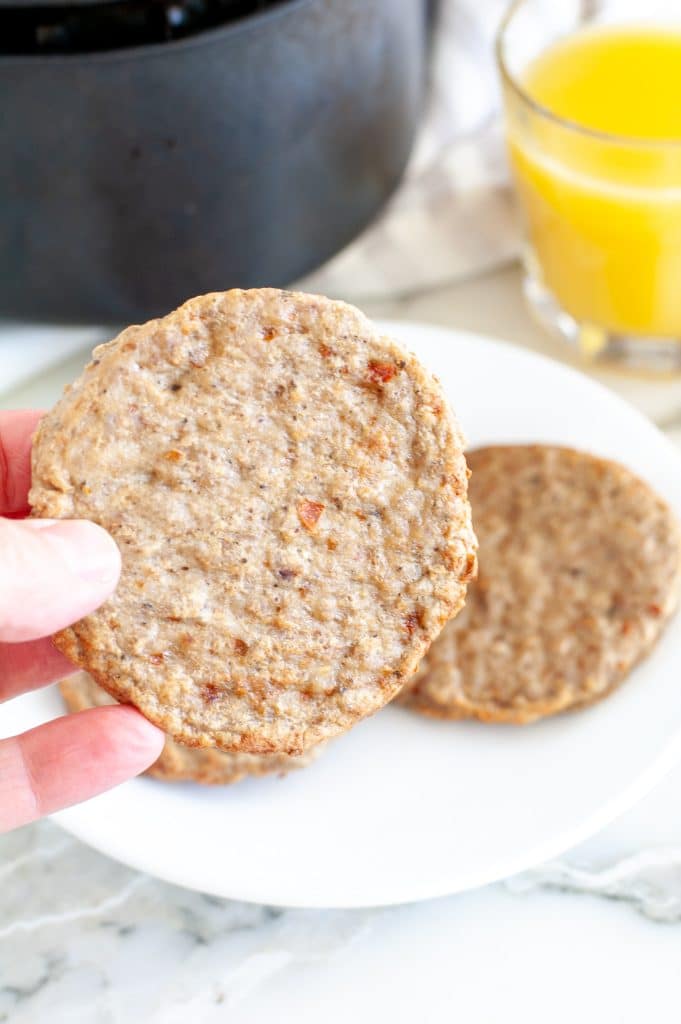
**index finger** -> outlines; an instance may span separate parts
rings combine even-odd
[[[96,708],[56,719],[17,737],[0,740],[0,833],[27,823],[41,816],[89,798],[142,772],[159,757],[164,741],[163,733],[129,705]]]
[[[35,410],[20,410],[16,411],[0,411],[0,516],[16,517],[25,515],[29,512],[28,497],[31,480],[31,442],[32,436],[43,413]]]

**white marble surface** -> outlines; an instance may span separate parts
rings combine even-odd
[[[519,878],[461,896],[400,908],[346,912],[279,910],[218,900],[178,889],[122,867],[71,839],[49,822],[0,838],[0,1020],[20,1024],[89,1022],[107,1024],[297,1021],[306,1022],[477,1022],[526,1021],[679,1022],[681,1012],[678,977],[681,963],[681,771],[679,767],[640,805],[600,834],[554,863]],[[566,359],[565,351],[532,324],[522,304],[515,267],[485,277],[403,301],[372,305],[369,313],[423,320],[486,332]],[[606,372],[599,377],[650,414],[681,445],[681,380],[643,381]],[[1,406],[48,405],[84,361],[80,353],[1,397]]]

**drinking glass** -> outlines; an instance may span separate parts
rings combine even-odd
[[[681,33],[681,4],[676,0],[549,0],[516,0],[506,15],[497,38],[497,56],[503,89],[508,150],[524,225],[524,288],[528,301],[540,320],[592,359],[615,361],[632,367],[666,371],[681,369],[681,139],[645,139],[598,132],[551,112],[531,97],[523,83],[527,66],[554,43],[587,26],[667,27]],[[606,78],[601,88],[613,88]]]

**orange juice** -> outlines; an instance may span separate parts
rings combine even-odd
[[[521,116],[509,109],[509,142],[511,159],[527,222],[529,237],[543,282],[562,307],[580,323],[629,334],[681,337],[681,30],[635,27],[583,29],[549,47],[527,67],[519,85],[535,104]],[[538,105],[555,116],[544,116]]]

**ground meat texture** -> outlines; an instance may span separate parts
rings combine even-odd
[[[464,612],[443,630],[400,698],[408,707],[436,717],[524,723],[568,709],[588,705],[610,693],[654,644],[677,603],[681,551],[678,525],[669,507],[644,483],[620,465],[566,448],[542,446],[497,446],[472,451],[468,457],[472,475],[470,491],[474,522],[480,543],[479,579],[470,586]]]
[[[130,328],[95,352],[93,361],[41,424],[34,443],[32,505],[38,516],[90,518],[110,531],[122,551],[123,571],[117,592],[102,608],[56,637],[57,646],[116,698],[132,703],[178,742],[255,753],[299,753],[377,710],[397,693],[445,622],[461,608],[475,555],[462,437],[438,381],[349,305],[305,294],[265,289],[208,295],[192,300],[165,318]]]

